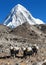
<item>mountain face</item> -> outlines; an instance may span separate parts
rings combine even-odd
[[[26,44],[26,42],[29,42],[27,44],[29,43],[33,44],[33,43],[39,44],[40,43],[41,44],[42,43],[44,45],[44,43],[46,43],[46,30],[45,29],[46,28],[46,25],[39,25],[37,26],[37,25],[29,25],[30,24],[25,22],[25,23],[23,23],[22,25],[19,25],[18,27],[12,29],[12,28],[9,28],[9,27],[3,25],[0,25],[0,42],[5,44],[5,43],[8,44],[11,43],[12,44],[12,43],[16,44],[17,41],[19,43],[20,41],[21,45],[22,45],[22,43]],[[4,42],[6,42],[4,43]],[[11,43],[11,42],[13,42]],[[18,45],[19,45],[19,44]]]
[[[19,4],[15,6],[11,11],[9,15],[9,17],[8,15],[4,22],[4,25],[8,26],[12,28],[14,28],[18,26],[23,24],[23,23],[27,22],[31,25],[42,24],[44,24],[44,22],[39,19],[34,18],[26,8]]]

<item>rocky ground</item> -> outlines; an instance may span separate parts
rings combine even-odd
[[[23,24],[23,25],[18,27],[14,29],[9,29],[11,28],[1,25],[0,26],[0,65],[42,65],[42,64],[46,59],[46,25],[32,26],[31,26],[27,23]],[[11,58],[13,57],[5,58],[2,57],[6,56],[10,56],[10,52],[9,47],[10,49],[10,44],[14,46],[18,45],[16,46],[21,47],[25,46],[23,47],[31,46],[35,44],[37,44],[39,48],[38,53],[38,54],[34,56],[34,55],[29,57],[28,55],[27,58],[17,58],[19,57]],[[46,65],[45,63],[44,65]]]

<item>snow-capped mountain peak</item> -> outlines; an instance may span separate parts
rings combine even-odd
[[[23,23],[27,22],[31,25],[42,24],[44,24],[44,22],[39,19],[34,18],[31,14],[26,8],[19,4],[15,6],[11,11],[9,15],[4,22],[4,25],[6,25],[10,27],[14,28],[18,26],[23,24]]]

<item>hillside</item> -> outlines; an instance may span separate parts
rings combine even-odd
[[[5,59],[3,60],[3,58],[2,59],[0,59],[0,65],[2,63],[2,64],[8,64],[8,63],[12,65],[14,64],[15,65],[17,63],[23,65],[31,64],[32,65],[33,63],[38,63],[46,59],[46,36],[45,35],[46,35],[45,25],[42,26],[40,24],[39,26],[41,26],[41,29],[38,28],[36,25],[34,26],[34,25],[30,25],[28,23],[25,23],[21,25],[16,28],[12,29],[6,26],[3,25],[0,25],[0,57],[6,56],[5,55],[9,55],[9,48],[10,48],[10,44],[13,45],[15,47],[17,45],[18,47],[21,47],[24,46],[24,47],[31,46],[35,44],[37,44],[39,47],[38,55],[36,55],[35,57],[33,56],[33,57],[31,56],[30,58],[27,57],[27,59],[24,58],[22,60],[21,58],[15,58],[15,59],[11,59],[10,57],[9,59]],[[45,30],[45,33],[44,30]],[[41,29],[43,29],[41,30]],[[44,28],[44,29],[43,28]],[[7,50],[8,49],[8,50]],[[3,51],[3,52],[2,52]],[[3,60],[3,61],[2,60]]]

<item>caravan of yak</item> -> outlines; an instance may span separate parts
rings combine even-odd
[[[36,45],[25,47],[21,47],[15,46],[14,48],[11,44],[9,51],[10,49],[10,55],[1,56],[0,58],[8,58],[12,57],[13,58],[17,57],[20,58],[24,58],[28,56],[30,57],[31,56],[39,54],[38,53],[39,47],[35,44]],[[23,53],[21,57],[21,55],[19,56],[18,57],[19,53],[21,53],[22,50]]]

